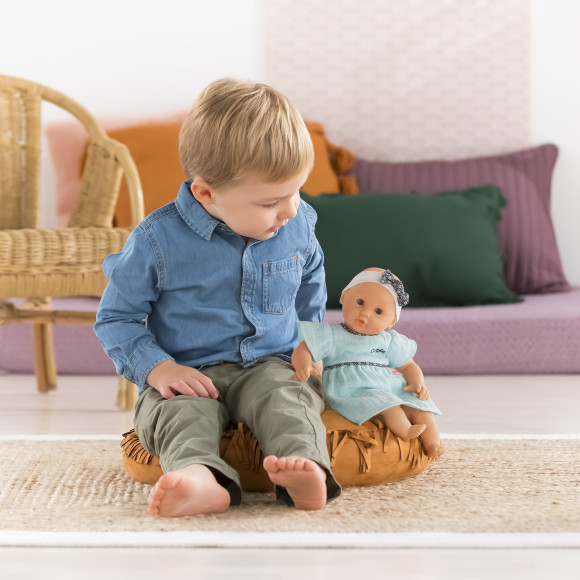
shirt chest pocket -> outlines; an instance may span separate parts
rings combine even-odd
[[[263,263],[263,307],[264,313],[271,314],[283,314],[293,305],[301,282],[301,267],[298,255],[293,257],[277,261]]]

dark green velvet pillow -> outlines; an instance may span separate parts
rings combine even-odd
[[[339,300],[341,292],[354,275],[368,267],[388,268],[401,279],[410,297],[409,307],[460,306],[521,302],[521,297],[508,289],[505,283],[496,226],[506,201],[499,187],[491,185],[459,191],[443,192],[433,195],[376,193],[355,195],[342,195],[332,194],[313,197],[302,193],[302,197],[318,214],[316,234],[324,252],[328,295],[327,308],[340,308]]]

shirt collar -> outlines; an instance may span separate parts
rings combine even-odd
[[[199,235],[206,240],[209,241],[215,229],[221,222],[211,216],[193,196],[190,187],[192,182],[184,181],[181,186],[175,204],[178,212],[184,221]]]

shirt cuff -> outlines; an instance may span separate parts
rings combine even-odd
[[[132,376],[126,376],[126,378],[137,385],[140,394],[145,390],[147,378],[152,369],[161,363],[167,360],[173,360],[175,359],[158,346],[151,346],[143,350],[134,354],[129,364],[129,374]]]

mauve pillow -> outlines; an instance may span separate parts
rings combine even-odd
[[[447,190],[458,190],[490,184],[499,185],[508,202],[498,227],[498,235],[504,260],[504,273],[507,286],[513,291],[520,294],[533,294],[565,291],[571,289],[563,272],[551,218],[550,205],[552,172],[558,155],[558,148],[550,143],[540,146],[508,154],[451,161],[430,161],[394,163],[386,162],[371,162],[360,159],[355,160],[354,173],[361,192],[377,192],[394,193],[416,191],[422,194],[432,194]]]

